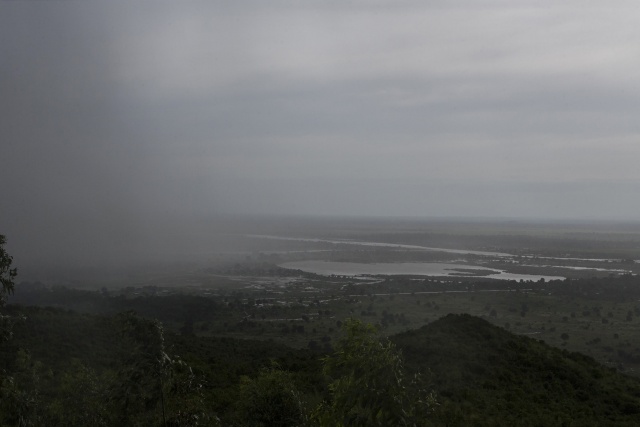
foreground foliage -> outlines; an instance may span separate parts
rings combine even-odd
[[[17,275],[17,269],[12,267],[13,257],[7,253],[4,247],[6,240],[5,236],[0,234],[0,343],[10,338],[11,334],[11,328],[12,320],[10,316],[5,315],[3,309],[7,301],[8,296],[13,294],[15,285],[15,278]]]
[[[254,427],[274,427],[297,426],[305,423],[305,417],[303,404],[292,374],[279,368],[277,364],[271,367],[263,369],[255,380],[243,375],[240,384],[240,399],[238,403],[240,412],[240,422],[244,425]]]
[[[351,426],[392,426],[421,425],[436,402],[434,396],[414,387],[408,389],[402,357],[394,344],[386,339],[378,339],[374,326],[349,318],[343,327],[345,334],[338,343],[335,352],[324,359],[324,372],[332,379],[328,386],[332,398],[323,404],[316,410],[314,417],[320,425]]]
[[[5,311],[12,316],[19,312],[27,318],[14,326],[14,338],[0,346],[0,363],[10,375],[3,376],[0,425],[103,426],[304,425],[504,425],[631,426],[640,424],[640,381],[599,365],[592,358],[551,347],[531,338],[516,335],[469,315],[449,315],[424,327],[385,339],[380,337],[375,327],[352,320],[344,320],[342,338],[334,343],[335,350],[323,356],[308,350],[297,350],[273,342],[179,335],[164,330],[158,322],[127,312],[114,316],[94,316],[61,309],[7,306]],[[437,404],[429,391],[437,391]],[[416,376],[421,370],[429,375]]]

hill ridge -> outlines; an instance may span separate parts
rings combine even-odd
[[[440,395],[442,406],[439,416],[444,423],[460,425],[640,425],[640,380],[623,375],[611,368],[604,367],[588,356],[552,347],[542,341],[509,332],[480,318],[466,314],[450,314],[420,328],[391,337],[403,352],[407,366],[411,369],[428,369],[430,384]]]

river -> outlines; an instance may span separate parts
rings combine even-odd
[[[349,276],[353,277],[364,275],[404,275],[427,276],[471,277],[510,280],[538,281],[542,279],[548,280],[562,280],[566,278],[559,276],[532,275],[508,273],[502,270],[465,264],[439,263],[426,263],[422,262],[412,263],[367,263],[337,262],[314,260],[282,262],[279,266],[284,268],[303,271],[328,276],[332,275]],[[486,274],[473,274],[477,271],[486,272]]]

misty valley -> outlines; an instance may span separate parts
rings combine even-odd
[[[474,1],[0,1],[0,225],[0,427],[165,427],[192,426],[417,427],[640,426],[640,103],[640,2]]]
[[[122,268],[119,273],[100,269],[34,270],[19,278],[4,310],[12,337],[3,342],[0,354],[4,370],[2,417],[6,425],[19,425],[18,418],[39,425],[342,425],[397,425],[407,422],[423,425],[638,425],[640,418],[640,228],[635,224],[590,223],[545,223],[392,219],[270,219],[262,221],[254,219],[224,227],[228,248],[199,249],[191,261],[180,257]],[[380,356],[385,370],[402,361],[392,378],[404,378],[400,393],[381,371],[372,378],[348,369],[349,363],[374,365]],[[366,381],[381,381],[382,395],[356,398]],[[376,355],[353,343],[380,343],[387,353]],[[400,402],[396,408],[380,396]],[[337,391],[337,384],[352,384]]]

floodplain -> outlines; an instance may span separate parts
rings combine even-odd
[[[117,296],[131,302],[135,299],[192,295],[206,298],[212,306],[183,316],[159,315],[168,330],[187,331],[196,335],[273,340],[294,347],[322,351],[330,350],[345,319],[355,317],[378,326],[386,336],[418,328],[450,313],[469,313],[515,333],[530,336],[557,347],[587,354],[603,364],[633,375],[640,375],[640,223],[545,223],[497,221],[311,219],[299,220],[274,220],[261,226],[232,228],[225,238],[234,240],[232,249],[199,253],[199,262],[166,264],[161,268],[138,269],[111,283],[89,280],[44,286],[49,294],[37,296],[43,304],[57,305],[81,311],[101,311],[100,302],[86,302],[97,295]],[[15,302],[34,304],[33,282],[18,288]],[[70,288],[82,288],[85,293],[69,297]],[[64,297],[55,296],[64,290]]]

